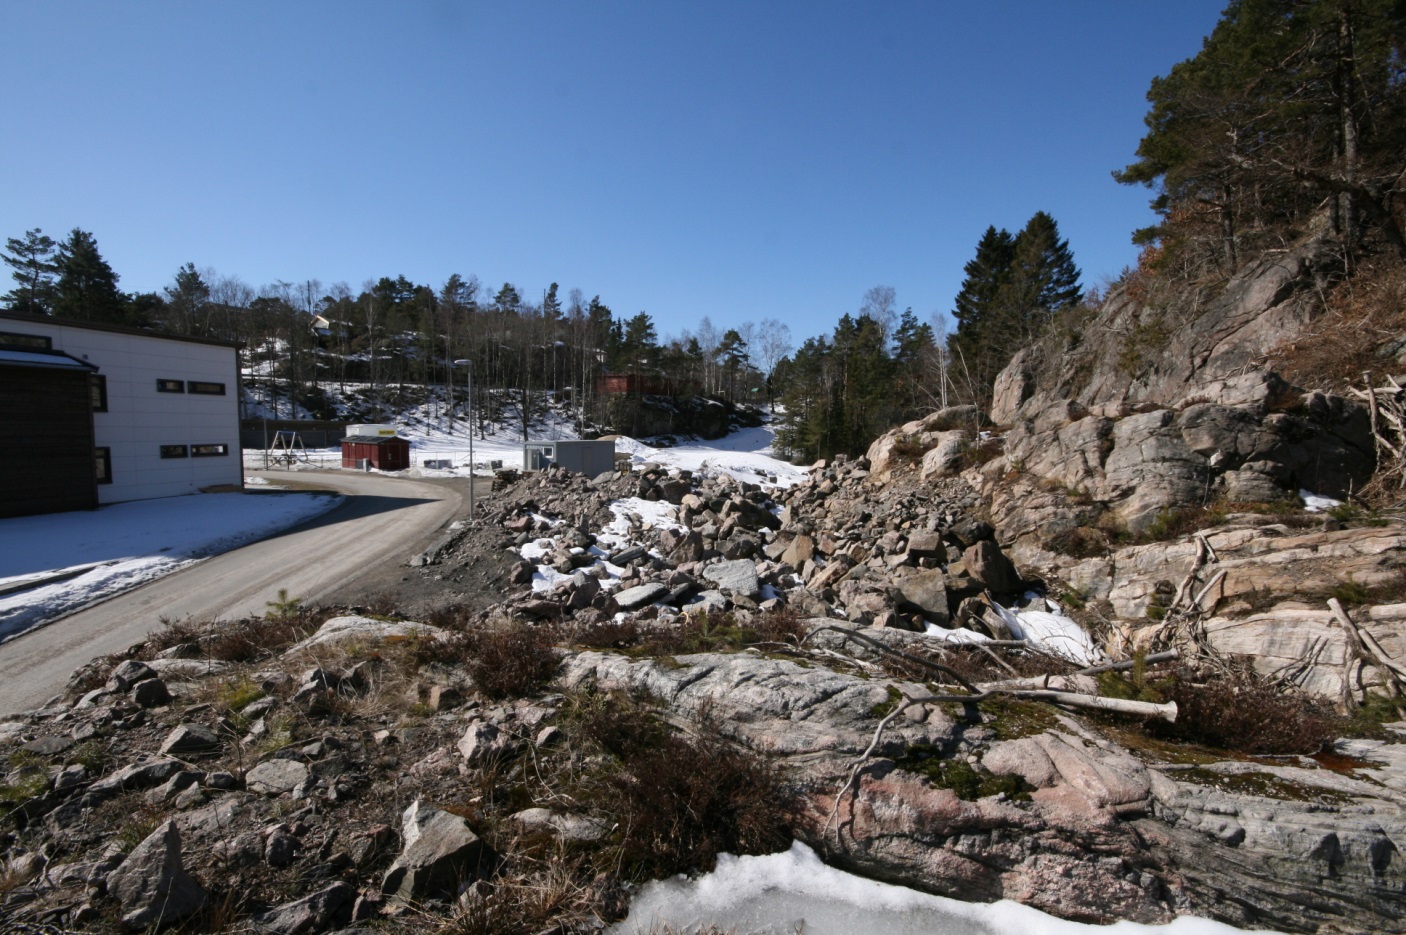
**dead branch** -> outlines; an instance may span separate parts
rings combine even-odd
[[[1355,623],[1337,598],[1329,598],[1327,603],[1335,618],[1343,628],[1346,645],[1341,699],[1343,707],[1350,711],[1365,702],[1366,694],[1363,673],[1367,667],[1375,668],[1380,674],[1392,696],[1399,698],[1406,694],[1406,672],[1382,651],[1379,643]]]
[[[978,688],[988,691],[998,689],[1048,688],[1049,675],[1044,675],[985,683],[978,683]],[[1111,671],[1122,671],[1134,668],[1138,664],[1136,660],[1126,660],[1118,662],[1108,663],[1085,668],[1064,677],[1091,676]],[[1144,665],[1153,665],[1178,658],[1180,654],[1178,650],[1174,649],[1163,652],[1147,655],[1143,660]]]
[[[839,634],[846,639],[858,642],[882,653],[907,661],[948,676],[975,695],[979,690],[960,673],[949,667],[928,659],[896,649],[870,637],[839,627],[826,625],[814,628],[801,640],[802,644],[818,633],[826,631],[832,631]]]

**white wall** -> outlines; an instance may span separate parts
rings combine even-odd
[[[55,323],[21,321],[0,317],[0,331],[51,336],[54,348],[98,366],[100,374],[106,377],[108,412],[94,412],[95,446],[110,448],[112,483],[98,485],[100,504],[194,493],[206,487],[228,484],[242,485],[243,475],[238,429],[239,406],[237,362],[235,348],[148,336],[92,330]],[[157,379],[224,383],[225,396],[156,392]],[[160,445],[224,444],[228,452],[223,456],[161,459]]]

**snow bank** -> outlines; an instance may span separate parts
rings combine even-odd
[[[211,555],[241,546],[327,511],[343,500],[333,495],[293,493],[268,495],[266,494],[203,494],[115,504],[95,510],[0,519],[0,591],[16,587],[14,593],[0,595],[0,641],[9,639],[53,619],[175,571]]]
[[[827,866],[806,846],[796,842],[788,852],[759,857],[720,855],[716,871],[692,881],[681,877],[647,884],[634,899],[627,919],[608,930],[612,935],[641,935],[667,927],[684,933],[711,925],[736,935],[850,935],[859,931],[873,935],[1097,935],[1228,935],[1242,930],[1204,919],[1184,917],[1162,927],[1120,922],[1108,927],[1069,922],[1008,900],[990,904],[966,903],[857,877]]]

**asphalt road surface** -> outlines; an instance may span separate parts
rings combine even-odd
[[[283,588],[291,596],[314,602],[351,583],[382,563],[402,563],[417,545],[461,512],[459,487],[369,474],[309,472],[291,476],[280,472],[268,476],[275,485],[294,481],[304,489],[331,489],[347,495],[346,501],[329,512],[263,540],[211,558],[0,645],[0,715],[38,707],[64,687],[73,670],[98,656],[124,650],[161,625],[161,619],[206,621],[262,614]],[[278,491],[251,492],[248,496],[279,496]]]

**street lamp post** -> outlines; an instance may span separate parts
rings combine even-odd
[[[469,434],[470,478],[469,493],[469,516],[471,526],[476,520],[475,493],[474,432],[473,369],[471,359],[457,359],[452,362],[457,366],[465,366],[467,370],[467,391]]]

